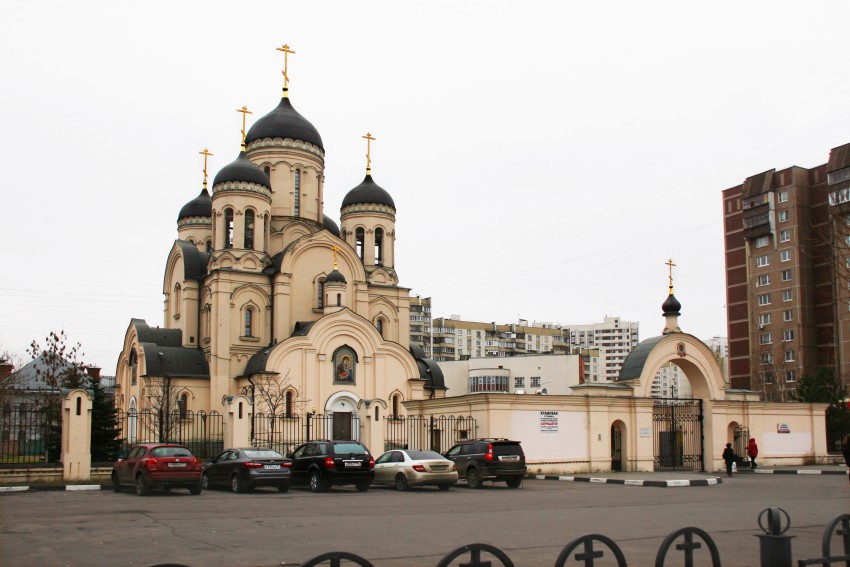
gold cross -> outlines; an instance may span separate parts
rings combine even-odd
[[[297,53],[289,48],[288,44],[285,44],[281,47],[275,49],[284,53],[285,61],[284,68],[282,72],[284,79],[284,86],[283,88],[284,96],[287,96],[289,78],[288,80],[288,54],[293,54]]]
[[[371,133],[367,132],[367,134],[361,137],[367,140],[367,155],[366,153],[367,161],[367,174],[370,174],[371,170],[370,146],[371,141],[376,140],[376,138],[372,137]]]
[[[252,114],[252,112],[248,110],[246,106],[244,106],[240,109],[237,109],[237,111],[243,114],[241,135],[242,145],[242,150],[245,151],[246,125],[246,118],[247,114]]]
[[[334,270],[338,270],[337,253],[339,249],[335,244],[332,248],[333,249],[334,259]]]
[[[199,154],[204,155],[204,165],[203,172],[204,176],[203,187],[205,190],[207,187],[207,176],[208,178],[207,169],[207,161],[208,157],[214,155],[205,148],[203,151],[199,152]]]
[[[672,269],[672,268],[677,265],[673,263],[672,259],[670,259],[664,264],[668,266],[669,270],[669,287],[672,293],[673,286]]]

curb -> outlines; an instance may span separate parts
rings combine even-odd
[[[0,493],[34,491],[97,491],[104,490],[110,487],[110,485],[93,484],[95,485],[49,485],[41,486],[37,485],[27,486],[12,486],[4,487],[0,486]]]
[[[835,470],[821,470],[817,469],[813,470],[808,469],[796,470],[759,470],[757,469],[750,472],[753,474],[763,474],[806,475],[838,475],[847,476],[849,471]]]
[[[667,480],[663,481],[649,480],[637,480],[585,477],[565,476],[543,475],[535,475],[534,478],[540,480],[549,480],[573,482],[581,482],[637,486],[660,487],[679,487],[702,486],[712,486],[722,483],[721,479],[717,477],[711,477],[707,479],[683,480]]]

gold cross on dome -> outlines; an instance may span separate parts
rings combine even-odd
[[[332,269],[336,270],[338,269],[337,254],[339,250],[339,248],[335,245],[331,248],[333,249],[334,261],[334,268]]]
[[[245,150],[246,126],[246,120],[247,114],[252,114],[252,112],[248,110],[246,106],[244,106],[240,109],[237,109],[236,111],[243,114],[242,123],[241,136],[242,150]]]
[[[204,150],[198,153],[204,156],[204,162],[203,173],[204,177],[203,186],[205,190],[207,187],[207,180],[208,176],[207,171],[207,161],[208,157],[214,155],[205,148]]]
[[[367,134],[361,137],[367,140],[367,155],[366,153],[367,161],[367,174],[371,173],[371,159],[370,154],[371,142],[377,139],[372,137],[371,133],[367,132]]]
[[[672,259],[670,259],[664,264],[668,266],[669,270],[669,288],[672,292],[673,287],[672,268],[677,265],[673,263]]]
[[[284,88],[283,86],[284,96],[287,95],[289,79],[288,76],[288,54],[295,54],[296,52],[290,49],[287,43],[282,46],[275,49],[284,53],[284,68],[282,72],[284,79]]]

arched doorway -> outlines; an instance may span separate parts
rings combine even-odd
[[[360,435],[359,426],[359,419],[356,412],[360,399],[355,393],[343,391],[335,394],[329,398],[325,406],[324,425],[323,429],[325,437],[335,440],[359,440]]]
[[[611,471],[620,472],[626,470],[626,428],[624,422],[617,420],[611,426]]]

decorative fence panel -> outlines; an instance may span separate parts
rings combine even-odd
[[[14,405],[7,405],[0,416],[0,462],[9,463],[59,462],[61,448],[61,424],[59,411],[52,407],[37,407],[22,403]]]
[[[351,440],[360,441],[360,416],[349,412],[337,412],[328,414],[317,414],[307,413],[304,417],[297,414],[254,414],[252,445],[257,447],[261,446],[273,449],[284,455],[293,450],[299,445],[307,441],[318,439]]]
[[[464,416],[443,416],[402,415],[398,416],[388,416],[386,420],[385,450],[405,448],[415,450],[431,450],[443,453],[458,441],[475,437],[477,426],[474,417]]]
[[[703,421],[702,400],[678,399],[656,399],[653,410],[654,448],[654,470],[679,470],[704,471],[703,454],[703,438],[702,427]]]
[[[139,443],[162,442],[181,444],[189,448],[194,456],[200,459],[212,458],[223,450],[224,433],[225,427],[224,416],[214,411],[208,413],[201,411],[197,412],[176,410],[171,412],[145,409],[140,411],[132,410],[125,412],[119,411],[118,419],[122,432],[123,450],[128,450],[131,446]]]

